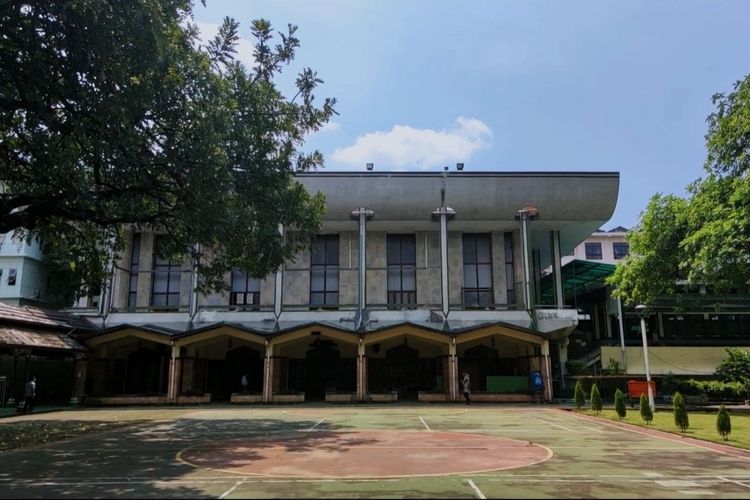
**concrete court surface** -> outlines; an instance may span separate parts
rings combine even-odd
[[[292,406],[86,409],[3,419],[0,424],[20,420],[53,420],[133,421],[133,426],[0,454],[0,498],[85,498],[102,497],[157,498],[177,497],[208,498],[329,497],[358,498],[750,498],[750,453],[600,420],[594,420],[552,407],[429,405]],[[434,467],[424,467],[424,460],[433,460]],[[476,463],[487,464],[480,471]]]

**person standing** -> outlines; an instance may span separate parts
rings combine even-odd
[[[463,372],[461,381],[463,389],[463,393],[468,406],[470,403],[470,392],[471,386],[470,377],[467,372]]]
[[[24,414],[32,412],[34,407],[34,403],[36,392],[36,379],[33,375],[25,387],[24,413]]]
[[[241,378],[242,393],[247,393],[248,391],[248,381],[247,374],[243,374]]]

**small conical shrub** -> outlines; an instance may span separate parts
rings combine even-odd
[[[596,383],[593,383],[591,389],[591,407],[594,412],[598,415],[602,410],[602,403],[600,394]]]
[[[615,410],[618,416],[621,420],[626,416],[627,412],[625,399],[622,391],[618,388],[615,393],[615,397],[614,401],[615,405]]]
[[[574,392],[574,397],[576,409],[580,411],[583,406],[584,406],[585,402],[585,394],[580,381],[577,381]]]
[[[640,414],[643,420],[648,424],[653,418],[653,413],[649,404],[648,399],[645,394],[642,393],[640,397]]]
[[[731,421],[730,416],[728,412],[722,403],[718,412],[717,417],[716,426],[718,433],[722,436],[725,441],[728,440],[728,437],[731,432]]]
[[[673,399],[674,421],[676,426],[680,428],[681,432],[685,432],[686,429],[689,428],[689,420],[687,412],[685,408],[685,404],[683,396],[677,391],[674,395]]]

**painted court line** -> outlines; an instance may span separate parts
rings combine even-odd
[[[486,497],[471,479],[470,478],[467,482],[469,486],[473,489],[477,498],[482,499],[486,499]]]
[[[420,416],[418,417],[426,429],[427,431],[431,431],[431,429],[427,424],[423,418],[423,417]]]
[[[720,479],[726,482],[729,482],[746,488],[750,488],[750,485],[744,483],[739,481],[730,479],[725,476],[716,476]]]
[[[236,482],[231,488],[227,490],[218,497],[220,500],[223,499],[234,491],[238,487],[242,484],[248,479],[247,477],[243,477],[241,480]]]
[[[327,417],[324,417],[311,427],[305,431],[309,432],[312,431],[319,425],[325,421]]]

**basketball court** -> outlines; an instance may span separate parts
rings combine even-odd
[[[416,405],[159,408],[82,410],[35,415],[24,419],[49,420],[130,421],[134,425],[118,430],[6,453],[0,455],[0,497],[182,497],[205,498],[327,497],[570,498],[692,498],[701,497],[746,498],[750,495],[750,452],[581,416],[552,407]]]

